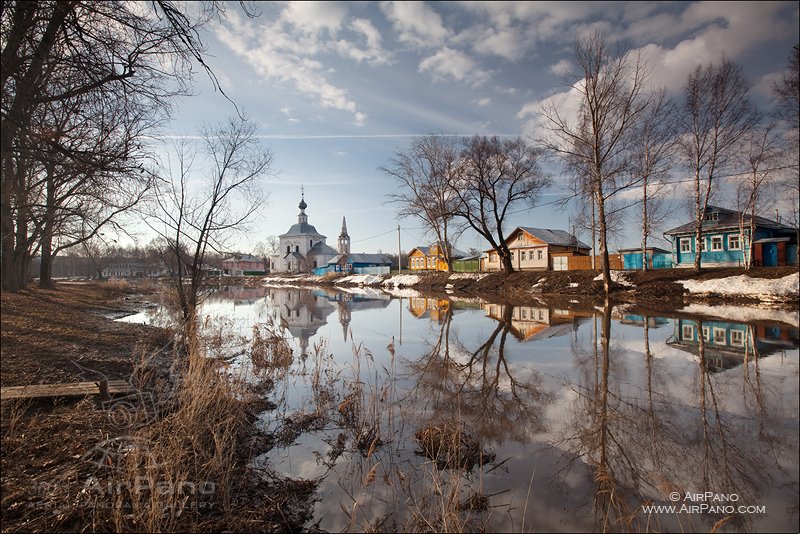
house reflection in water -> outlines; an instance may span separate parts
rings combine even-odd
[[[479,301],[457,300],[452,300],[445,298],[436,298],[419,296],[417,297],[410,297],[408,308],[412,316],[419,319],[427,318],[437,323],[443,323],[453,316],[452,315],[465,310],[474,310],[481,309],[481,305]]]
[[[223,297],[227,300],[232,300],[235,306],[244,305],[250,305],[255,303],[264,298],[268,294],[268,289],[264,287],[255,287],[251,288],[232,286],[223,286],[216,291],[215,295]]]
[[[674,319],[674,334],[666,341],[668,345],[693,354],[699,357],[699,336],[703,334],[706,364],[709,371],[718,372],[730,369],[742,364],[749,359],[765,357],[775,353],[798,348],[798,329],[783,325],[750,324],[712,321],[702,321],[702,333],[696,321],[689,319]]]
[[[317,334],[319,328],[327,324],[327,319],[334,311],[338,311],[338,316],[346,341],[352,312],[368,309],[381,308],[388,306],[391,297],[380,297],[369,295],[353,295],[334,291],[278,288],[273,288],[269,290],[268,296],[271,306],[279,312],[281,323],[297,341],[301,351],[301,356],[305,358],[308,354],[309,339]]]
[[[510,332],[520,341],[526,341],[550,338],[568,334],[576,331],[581,320],[592,316],[591,312],[544,307],[514,306],[509,310],[507,304],[483,304],[483,309],[488,316],[498,321],[507,323]]]

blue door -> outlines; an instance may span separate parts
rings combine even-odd
[[[765,243],[763,250],[763,266],[778,266],[778,256],[777,243]]]

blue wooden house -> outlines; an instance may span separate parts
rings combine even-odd
[[[751,240],[750,231],[750,215],[744,214],[745,231],[743,237],[740,232],[740,212],[708,205],[704,218],[700,243],[701,265],[708,266],[745,266],[749,246],[752,253],[752,265],[757,266],[776,266],[796,263],[796,232],[794,228],[759,216],[755,216],[755,231]],[[698,246],[695,242],[696,221],[693,221],[664,232],[664,237],[672,243],[672,263],[674,267],[693,267]]]
[[[393,260],[386,254],[353,253],[346,252],[340,254],[329,260],[327,264],[321,268],[315,269],[314,273],[317,275],[323,275],[330,272],[353,274],[389,274]]]

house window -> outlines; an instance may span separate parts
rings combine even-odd
[[[691,238],[685,237],[687,238],[681,238],[680,241],[680,252],[683,253],[690,253],[691,251]]]
[[[525,261],[526,259],[526,253],[525,251],[521,251],[520,254],[520,259],[521,261]]]
[[[299,254],[299,245],[296,245],[295,248],[295,252],[298,252]]]
[[[710,212],[705,214],[704,220],[707,221],[717,221],[718,219],[718,213],[716,212]]]
[[[694,326],[687,324],[682,326],[681,335],[682,340],[694,340]]]
[[[726,333],[726,329],[714,327],[713,331],[714,335],[714,344],[719,345],[727,345]]]
[[[512,261],[515,259],[515,252],[513,251],[510,252],[510,257]]]
[[[291,251],[291,246],[289,245],[287,245],[287,249],[286,251],[288,255]]]
[[[699,242],[700,246],[699,248],[701,252],[706,252],[707,250],[706,240],[705,237],[701,237],[700,244]]]
[[[523,319],[527,319],[527,310],[524,308],[522,308],[521,311],[521,318]]]
[[[542,260],[543,259],[543,255],[542,250],[538,250],[537,253],[537,258],[538,260]]]
[[[709,327],[705,326],[702,329],[703,340],[706,342],[710,342],[710,332]]]
[[[711,250],[714,251],[722,251],[723,249],[723,237],[719,235],[716,235],[711,237]]]
[[[739,235],[728,235],[728,250],[741,250],[741,241]]]
[[[741,347],[744,346],[744,332],[740,330],[731,330],[731,334],[730,343],[733,346],[737,346]]]

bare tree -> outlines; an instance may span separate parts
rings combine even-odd
[[[207,158],[206,165],[199,172],[205,178],[195,181],[197,152],[190,149],[185,142],[176,146],[176,169],[167,169],[167,175],[157,181],[154,210],[148,224],[164,238],[172,279],[177,292],[187,333],[193,331],[196,308],[203,298],[206,256],[210,251],[221,252],[229,248],[226,243],[235,231],[244,231],[251,217],[266,200],[260,182],[270,171],[273,155],[256,139],[256,125],[243,119],[230,119],[227,123],[204,128],[202,132],[203,154]]]
[[[541,151],[523,142],[521,138],[500,140],[497,136],[491,138],[476,136],[466,141],[460,155],[458,171],[452,176],[451,189],[458,202],[454,214],[464,220],[467,224],[488,241],[493,249],[497,250],[507,274],[514,271],[503,225],[514,208],[521,204],[530,207],[534,206],[544,189],[550,185],[550,179],[544,175],[540,166]]]
[[[641,178],[631,177],[630,167],[633,133],[637,123],[652,103],[653,95],[645,90],[647,75],[643,58],[621,49],[615,53],[609,49],[605,36],[599,32],[578,41],[574,50],[579,71],[570,75],[572,90],[580,100],[580,111],[577,119],[567,116],[553,103],[543,105],[539,112],[544,120],[544,127],[550,135],[539,140],[551,153],[559,157],[575,178],[575,190],[591,196],[596,207],[603,283],[607,294],[611,289],[611,283],[608,244],[607,200],[621,191],[641,183]]]
[[[701,242],[704,217],[716,184],[715,178],[731,169],[743,139],[759,122],[759,115],[748,96],[750,86],[739,65],[723,57],[719,63],[696,68],[690,75],[684,88],[684,102],[680,113],[681,127],[683,134],[681,149],[685,162],[692,175],[694,187],[693,196],[693,214],[695,221],[695,253],[694,270],[701,271]]]
[[[745,141],[745,149],[742,153],[743,164],[747,170],[746,174],[742,176],[736,186],[736,207],[739,212],[739,236],[743,262],[747,270],[752,266],[752,242],[755,236],[756,216],[762,212],[764,205],[773,205],[775,191],[772,186],[779,167],[777,165],[781,155],[779,144],[780,140],[772,126],[770,125],[760,130],[755,130],[747,134]]]
[[[418,218],[434,236],[447,265],[448,271],[452,272],[452,252],[451,243],[464,229],[465,225],[459,225],[455,215],[458,204],[458,199],[450,186],[455,170],[458,166],[459,151],[456,142],[451,138],[433,135],[413,139],[408,150],[404,152],[398,152],[387,167],[380,167],[383,172],[394,179],[398,187],[397,192],[388,196],[388,201],[398,205],[398,218]]]
[[[641,206],[640,217],[642,237],[641,243],[643,260],[642,269],[647,271],[647,254],[648,238],[666,217],[667,213],[665,208],[664,197],[668,186],[667,182],[675,157],[675,150],[678,139],[674,105],[667,95],[666,90],[662,88],[655,91],[651,99],[651,103],[633,130],[632,141],[632,174],[641,181]]]
[[[800,157],[798,153],[800,145],[800,46],[795,45],[790,58],[789,65],[781,81],[775,85],[773,89],[778,101],[774,114],[787,126],[784,136],[785,149],[784,154],[785,160],[784,167],[786,171],[783,184],[789,204],[789,219],[796,231],[796,242],[800,243]],[[800,264],[800,247],[797,246],[796,261]]]
[[[66,123],[52,113],[54,109],[72,117],[72,125],[83,123],[100,131],[100,126],[85,112],[101,102],[107,108],[113,101],[126,121],[131,113],[145,113],[151,120],[151,127],[168,114],[173,95],[188,94],[187,82],[192,78],[192,62],[201,64],[219,90],[219,85],[203,59],[203,46],[197,30],[223,8],[215,2],[203,2],[198,9],[190,9],[168,0],[155,0],[151,2],[69,1],[46,1],[3,1],[1,29],[2,65],[0,77],[2,88],[2,125],[0,133],[0,170],[2,177],[0,200],[0,228],[2,232],[0,267],[3,289],[18,289],[25,286],[24,267],[41,234],[50,241],[57,226],[50,222],[46,229],[30,219],[33,213],[29,205],[41,192],[43,168],[48,165],[64,166],[64,158],[71,159],[73,167],[82,166],[81,172],[91,174],[90,166],[104,158],[94,158],[89,145],[73,151],[59,142],[63,138],[51,135]],[[45,261],[45,285],[48,270]],[[141,121],[133,130],[142,128]]]

